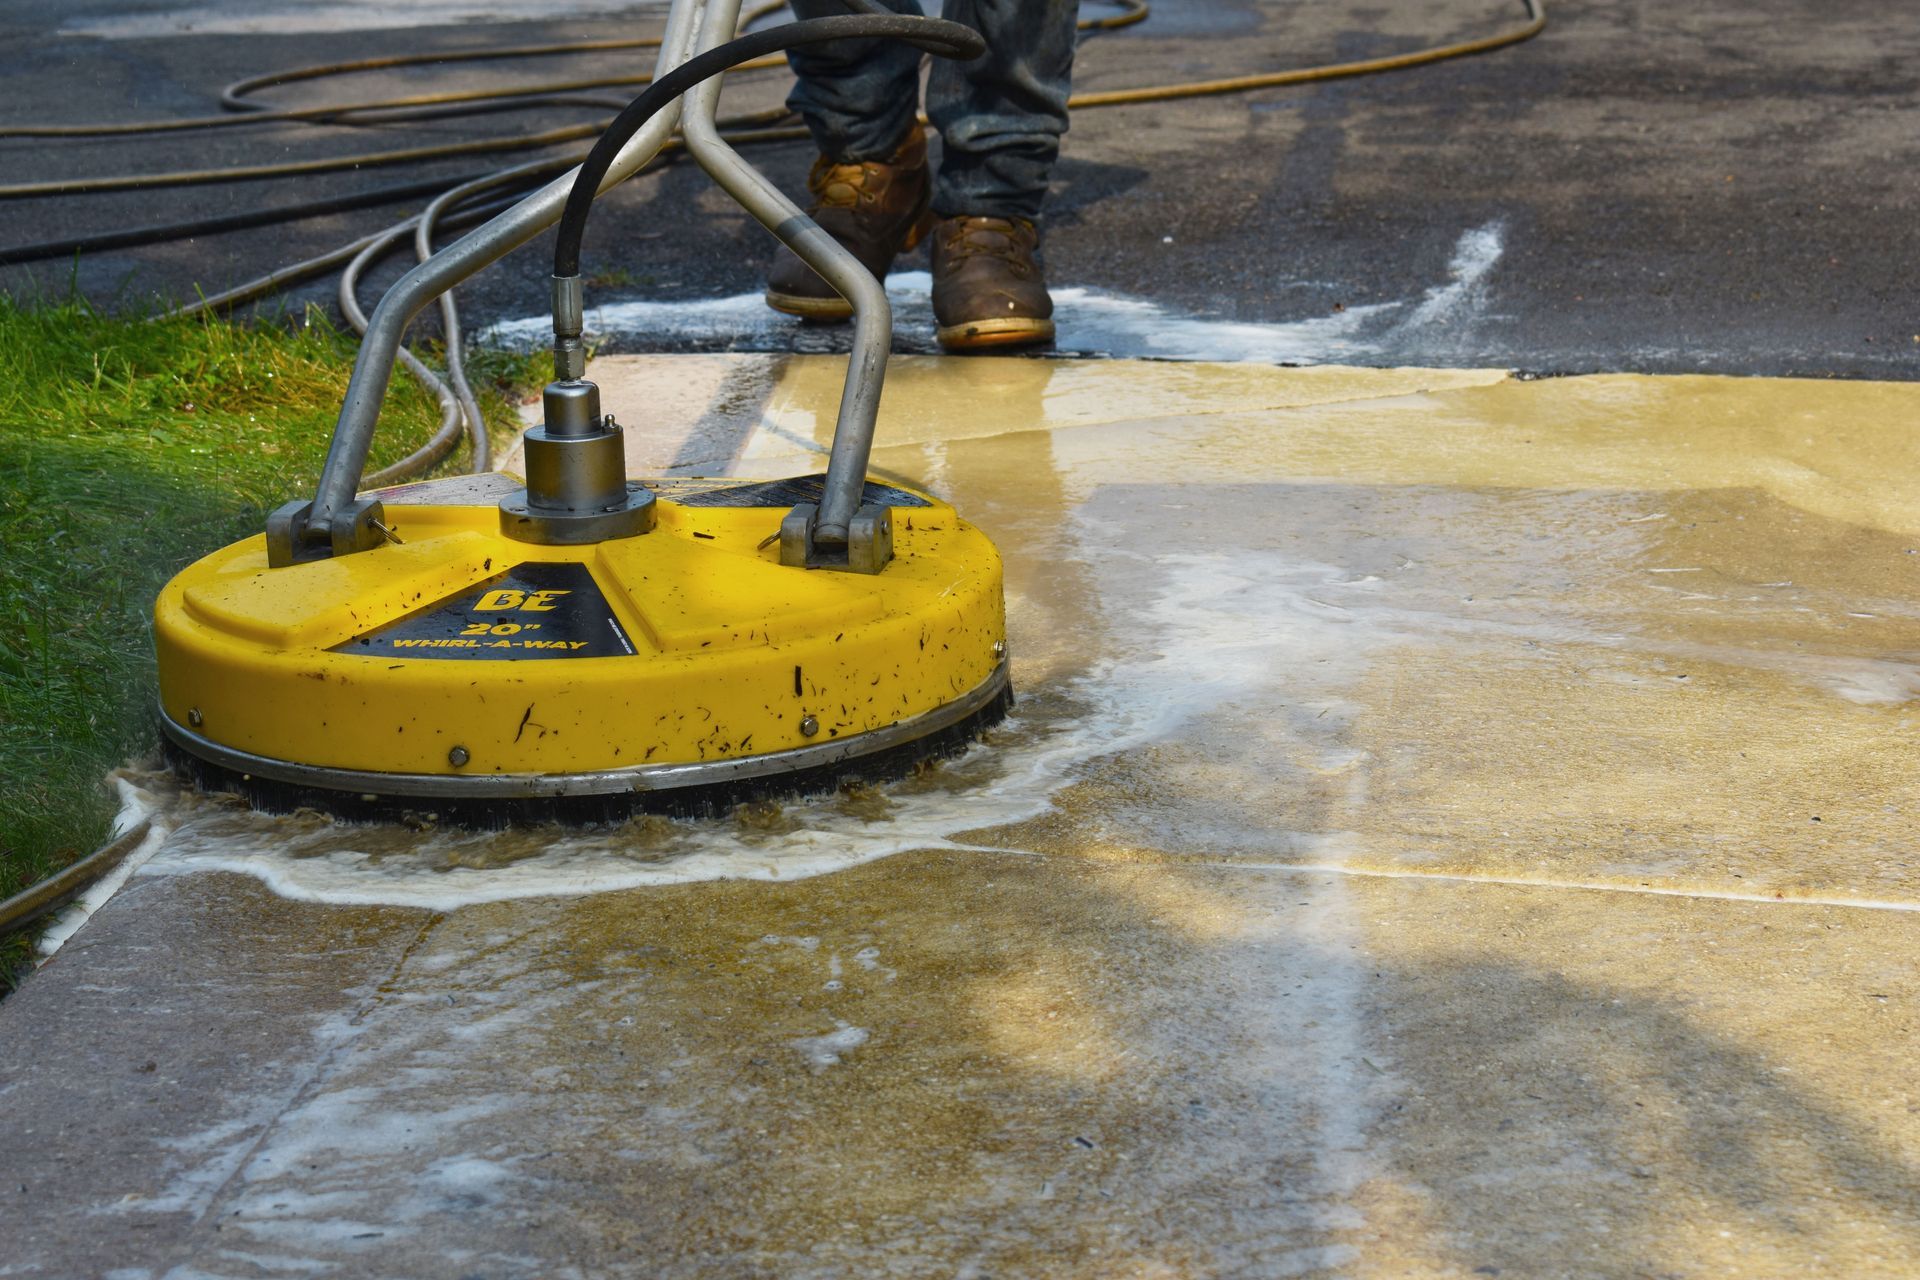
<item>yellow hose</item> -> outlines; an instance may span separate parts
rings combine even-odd
[[[1069,108],[1077,110],[1243,92],[1401,70],[1488,52],[1529,40],[1544,30],[1546,19],[1542,0],[1521,0],[1529,15],[1529,22],[1490,37],[1454,43],[1398,55],[1285,71],[1076,95],[1069,99]]]
[[[547,82],[491,91],[467,91],[317,107],[262,110],[246,96],[258,88],[366,71],[449,62],[534,57],[658,47],[657,37],[490,48],[449,53],[398,55],[300,67],[243,79],[222,92],[222,103],[238,114],[105,125],[29,125],[0,128],[0,136],[100,136],[286,121],[369,124],[395,122],[410,113],[464,105],[481,111],[556,106],[555,98],[587,89],[647,84],[649,76]],[[594,135],[605,125],[603,121],[524,135],[306,161],[144,175],[127,174],[0,185],[0,200],[308,175],[357,168],[381,167],[469,155],[537,148]],[[1235,77],[1078,94],[1068,100],[1071,111],[1235,93],[1395,71],[1488,52],[1529,40],[1546,27],[1544,0],[1522,0],[1527,22],[1492,36],[1373,59]],[[1111,0],[1122,12],[1080,22],[1080,30],[1112,30],[1144,22],[1151,12],[1147,0]],[[742,29],[784,7],[784,0],[765,0],[742,15]],[[769,141],[805,137],[804,129],[762,129],[752,141]],[[784,59],[773,57],[742,65],[742,70],[784,66]]]

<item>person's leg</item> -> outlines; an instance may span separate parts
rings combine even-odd
[[[1067,105],[1078,8],[1076,0],[949,0],[946,17],[972,25],[986,39],[988,54],[968,64],[935,63],[928,89],[928,112],[946,145],[933,194],[933,300],[939,343],[949,350],[991,349],[1049,341],[1054,335],[1053,310],[1038,256],[1037,222],[1067,121]]]
[[[788,57],[798,79],[787,104],[803,116],[821,152],[807,183],[814,198],[809,215],[876,276],[883,279],[897,255],[917,243],[930,223],[930,179],[924,131],[917,123],[919,50],[897,40],[846,40],[791,50]],[[816,320],[845,319],[852,306],[788,249],[781,248],[769,273],[766,300],[775,310]],[[849,13],[839,0],[790,0],[799,18]],[[918,0],[885,0],[897,12],[920,14]]]
[[[790,49],[787,59],[797,79],[786,104],[804,119],[822,155],[834,163],[887,159],[899,145],[917,115],[921,51],[899,40],[842,40]],[[796,19],[846,15],[853,11],[838,0],[789,0]],[[888,8],[903,14],[921,15],[920,0],[882,0]]]
[[[1078,0],[947,0],[945,16],[979,30],[989,49],[983,57],[964,63],[935,59],[928,86],[928,115],[944,141],[943,157],[935,186],[934,209],[941,217],[980,216],[1037,220],[1061,137],[1068,127],[1067,105],[1078,15]]]

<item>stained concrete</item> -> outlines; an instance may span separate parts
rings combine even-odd
[[[254,817],[144,778],[169,842],[0,1013],[0,1170],[19,1207],[0,1221],[0,1275],[1313,1276],[1910,1276],[1920,1249],[1920,1075],[1915,1068],[1920,872],[1911,844],[1916,547],[1912,386],[1617,377],[1523,382],[1495,372],[973,362],[902,362],[888,386],[877,469],[949,494],[1006,553],[1017,715],[968,758],[901,787],[699,825],[642,823],[586,837],[467,837]],[[635,426],[634,469],[786,474],[816,462],[839,371],[829,359],[599,360],[608,405]],[[544,895],[485,901],[506,874],[546,879]],[[832,874],[802,875],[824,847],[845,853]],[[584,893],[618,869],[632,888]]]

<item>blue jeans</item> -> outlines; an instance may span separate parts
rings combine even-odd
[[[967,64],[934,57],[927,92],[927,113],[945,144],[933,192],[933,210],[939,215],[1037,219],[1064,131],[1078,12],[1078,0],[946,0],[945,17],[977,29],[987,42],[988,53]],[[836,162],[884,159],[897,148],[915,119],[921,51],[895,40],[845,40],[789,50],[788,58],[798,82],[786,101],[805,121],[823,155]],[[789,0],[799,19],[849,13],[839,0]],[[897,13],[921,14],[920,0],[882,0]]]

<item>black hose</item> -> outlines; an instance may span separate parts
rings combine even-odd
[[[262,109],[247,113],[106,124],[72,125],[44,124],[0,125],[0,137],[99,138],[297,123],[357,127],[462,117],[558,106],[606,107],[607,103],[576,91],[599,88],[622,88],[650,83],[650,75],[625,75],[509,88],[429,95],[361,103],[331,104],[304,108]],[[611,105],[617,110],[627,99],[623,97]]]
[[[260,277],[156,315],[155,320],[167,320],[232,308],[303,282],[352,260],[370,244],[384,236],[390,228],[384,228],[317,256],[281,266]],[[518,193],[480,206],[476,206],[442,220],[441,227],[449,230],[487,220],[519,202],[525,193]]]
[[[437,195],[453,185],[473,180],[486,175],[474,173],[456,177],[441,177],[268,208],[257,208],[222,216],[129,228],[112,232],[0,248],[0,266],[71,256],[71,254],[141,246],[397,203],[412,198]]]
[[[570,126],[522,136],[491,138],[390,151],[276,164],[180,171],[151,175],[124,174],[93,178],[76,177],[18,184],[0,185],[0,201],[59,195],[229,183],[379,167],[390,167],[460,156],[533,149],[594,136],[602,128],[598,123]]]
[[[571,190],[557,233],[554,276],[578,276],[584,229],[593,202],[618,153],[655,113],[697,84],[754,58],[802,45],[851,38],[897,38],[936,56],[968,61],[985,53],[985,43],[976,31],[955,22],[914,16],[861,14],[804,20],[741,36],[690,59],[653,83],[616,117],[590,151]]]
[[[377,188],[336,196],[207,218],[143,226],[85,236],[0,248],[0,266],[67,257],[73,254],[143,246],[381,206],[421,196],[437,196],[451,187],[484,178],[488,173],[469,173]],[[719,122],[731,138],[746,142],[801,135],[790,131],[738,132],[745,125],[790,119],[792,113],[781,107],[734,116]],[[617,111],[629,100],[578,100],[579,104]],[[586,152],[576,152],[547,167],[554,172],[571,167]]]

